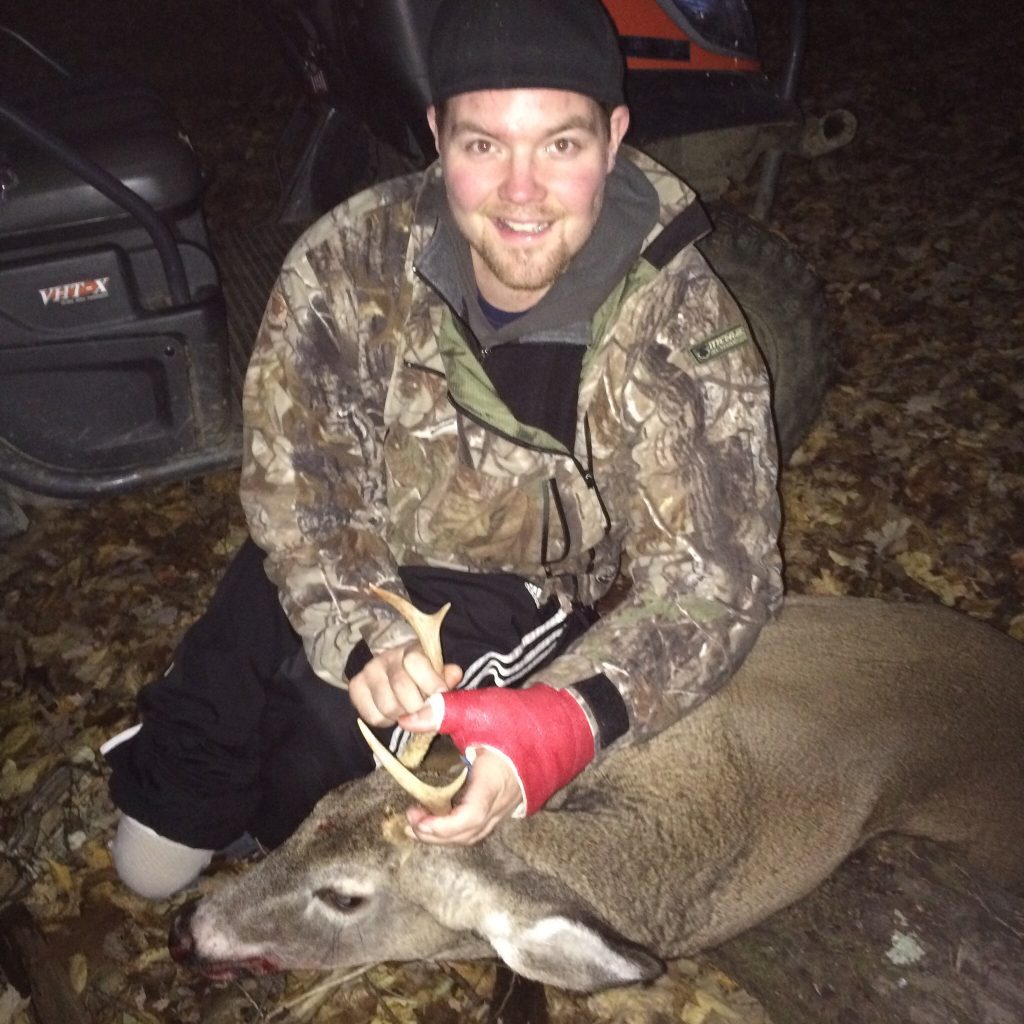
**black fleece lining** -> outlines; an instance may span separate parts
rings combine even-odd
[[[574,449],[575,441],[578,393],[581,369],[585,350],[582,346],[556,343],[529,343],[512,341],[484,350],[481,362],[496,391],[519,422],[542,429],[556,438],[570,451]]]

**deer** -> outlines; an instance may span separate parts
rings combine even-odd
[[[1009,889],[1024,886],[1024,651],[1021,644],[983,622],[942,607],[865,598],[788,596],[778,619],[765,627],[751,653],[723,689],[649,742],[611,750],[529,818],[507,821],[476,847],[435,846],[411,840],[402,826],[409,796],[382,770],[327,794],[291,839],[252,867],[182,909],[171,924],[171,955],[216,977],[285,970],[353,968],[391,961],[498,959],[522,977],[570,991],[585,992],[651,980],[665,970],[666,961],[714,948],[809,893],[857,849],[881,834],[896,832],[949,844],[973,867]]]

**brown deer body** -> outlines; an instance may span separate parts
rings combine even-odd
[[[483,844],[467,849],[416,844],[388,823],[409,801],[382,772],[327,795],[295,836],[251,871],[210,894],[178,919],[172,931],[172,952],[218,974],[242,965],[262,969],[352,966],[389,960],[432,960],[498,956],[521,975],[565,988],[587,990],[654,977],[664,960],[719,944],[810,891],[860,845],[882,832],[897,831],[955,844],[979,868],[1007,886],[1024,885],[1024,648],[986,625],[944,609],[850,598],[793,598],[722,693],[649,743],[610,753],[530,819],[508,822]]]

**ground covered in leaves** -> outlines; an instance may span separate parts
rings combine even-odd
[[[811,261],[826,284],[842,364],[820,420],[783,475],[787,582],[794,591],[946,603],[1024,641],[1024,134],[1024,70],[1013,47],[1021,29],[1018,6],[983,0],[977,5],[820,1],[813,6],[802,102],[814,114],[842,105],[857,114],[860,129],[853,145],[812,163],[787,161],[771,223]],[[169,905],[147,906],[117,886],[106,847],[114,820],[97,747],[133,719],[132,695],[165,665],[178,638],[203,607],[244,533],[232,472],[86,506],[35,508],[28,531],[0,551],[0,902],[25,902],[46,935],[47,951],[89,1019],[98,1023],[169,1022],[482,1020],[490,981],[486,967],[376,969],[350,981],[302,974],[216,986],[198,980],[172,966],[164,944]],[[5,19],[81,60],[101,55],[154,82],[174,103],[214,177],[208,199],[214,226],[271,214],[273,142],[294,96],[247,4],[131,3],[77,4],[73,24],[19,2]],[[823,1021],[1002,1021],[999,1000],[908,1016],[899,1003],[909,975],[1024,962],[1022,905],[966,889],[980,916],[953,951],[939,949],[957,922],[920,920],[915,935],[920,953],[899,962],[884,957],[924,898],[909,881],[897,895],[892,877],[912,879],[914,854],[897,847],[856,861],[834,881],[830,896],[875,942],[876,957],[851,966],[840,947],[820,948],[839,918],[799,918],[806,942],[788,955],[806,966],[779,986],[773,1004],[811,1000],[811,1018]],[[759,1007],[708,963],[676,966],[672,983],[648,991],[645,1012],[688,1023],[765,1020]],[[639,995],[556,1001],[556,1021],[639,1020]],[[0,1022],[30,1019],[10,977],[0,992]],[[831,970],[865,979],[836,1005],[820,979]],[[1011,973],[991,982],[1020,999],[1022,980]],[[858,901],[867,891],[882,899],[872,917]],[[751,195],[739,187],[731,198],[742,207]],[[780,932],[764,940],[782,956]],[[725,957],[741,973],[744,954]]]

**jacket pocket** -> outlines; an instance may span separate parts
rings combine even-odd
[[[545,494],[549,482],[543,459],[522,458],[522,452],[502,451],[491,445],[486,453],[468,449],[458,430],[452,429],[428,435],[392,424],[385,447],[390,528],[389,543],[399,561],[428,561],[456,566],[517,570],[530,574],[537,573],[543,537]]]

